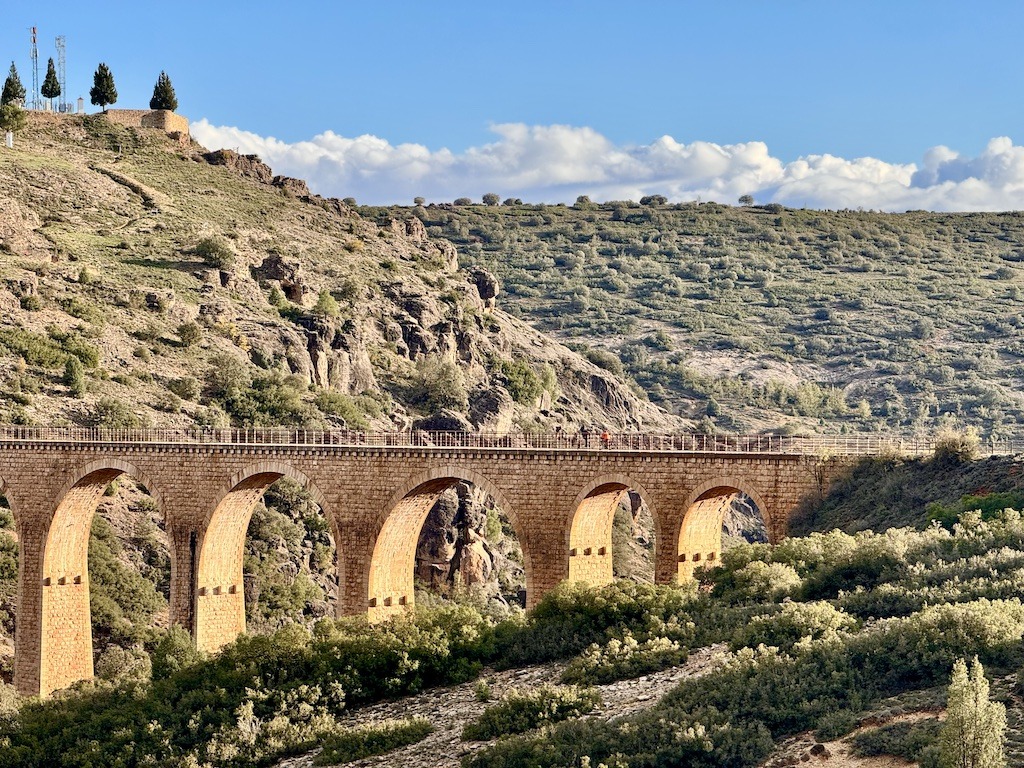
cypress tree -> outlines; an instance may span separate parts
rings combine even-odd
[[[150,109],[157,110],[166,110],[173,111],[177,109],[178,104],[174,90],[169,77],[162,70],[154,87],[153,95],[150,101]]]
[[[94,75],[94,83],[90,91],[91,104],[100,106],[105,113],[107,105],[116,103],[117,97],[117,92],[112,74],[105,63],[100,63]]]
[[[26,96],[26,92],[21,82],[14,63],[12,62],[7,79],[5,81],[0,99],[0,104],[9,104],[18,103],[23,104]]]
[[[52,100],[61,95],[61,88],[56,73],[53,59],[50,57],[48,62],[46,75],[41,90],[41,95],[50,100],[52,110]]]
[[[948,694],[947,717],[940,734],[940,763],[943,768],[1002,768],[1006,765],[1003,747],[1006,724],[1006,713],[1003,704],[989,701],[989,686],[979,660],[975,656],[969,674],[965,660],[959,659],[954,665]]]

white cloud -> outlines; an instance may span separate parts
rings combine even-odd
[[[247,154],[257,154],[279,174],[304,178],[316,193],[330,197],[354,197],[362,203],[410,203],[416,195],[441,203],[465,196],[478,200],[485,191],[533,202],[572,202],[583,193],[595,200],[635,199],[651,194],[663,194],[672,201],[711,200],[734,204],[740,195],[752,194],[759,203],[777,202],[794,207],[900,210],[1003,210],[1024,208],[1024,149],[1005,137],[992,139],[978,157],[966,157],[944,146],[926,150],[920,164],[894,164],[871,158],[846,159],[830,155],[810,155],[785,164],[771,155],[765,143],[755,141],[730,145],[699,141],[684,145],[665,135],[646,145],[621,147],[591,128],[560,125],[532,126],[517,123],[492,125],[495,141],[457,153],[416,144],[394,144],[370,134],[349,139],[329,131],[293,145],[232,127],[214,126],[204,119],[191,126],[194,137],[209,148],[232,148]]]

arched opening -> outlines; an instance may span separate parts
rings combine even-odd
[[[521,610],[525,604],[525,576],[521,546],[513,525],[498,503],[487,491],[468,482],[460,481],[444,490],[428,513],[420,530],[416,547],[414,582],[416,604],[424,605],[447,600],[467,600],[496,617],[503,617]]]
[[[502,584],[497,581],[501,568],[496,566],[495,556],[497,552],[514,553],[521,550],[511,541],[501,550],[501,540],[505,537],[518,539],[514,512],[494,486],[484,478],[468,470],[444,468],[430,476],[418,477],[407,483],[395,496],[376,540],[369,571],[367,612],[370,621],[380,621],[411,608],[416,602],[415,592],[417,575],[422,586],[432,586],[442,592],[456,585],[482,588],[506,603],[525,601],[525,591],[514,581]],[[529,559],[522,553],[524,582],[529,583]],[[507,524],[502,525],[502,514],[507,515]]]
[[[13,512],[6,496],[2,493],[5,489],[5,483],[0,478],[0,683],[10,684],[13,680],[14,664],[14,648],[18,579],[18,542]]]
[[[569,536],[569,569],[568,580],[598,586],[610,583],[615,578],[626,578],[649,582],[653,580],[654,523],[645,492],[627,477],[613,477],[597,481],[577,498]]]
[[[337,616],[339,593],[337,549],[335,537],[329,521],[309,490],[288,477],[282,477],[269,487],[260,502],[255,505],[248,527],[243,556],[243,580],[247,631],[254,634],[271,632],[289,623],[308,624],[318,619]]]
[[[733,482],[712,481],[693,493],[680,529],[677,548],[678,556],[677,576],[680,583],[693,578],[697,568],[716,566],[724,547],[744,542],[768,541],[763,516],[764,505],[756,493],[749,489],[743,489]]]
[[[43,555],[39,684],[41,696],[93,676],[94,670],[111,679],[133,674],[148,674],[148,656],[143,647],[153,626],[166,625],[170,566],[159,497],[149,492],[147,480],[130,464],[116,464],[86,468],[61,496],[49,527]],[[120,475],[127,475],[131,481],[118,482]]]
[[[305,475],[287,466],[272,466],[242,474],[234,479],[211,515],[199,549],[195,591],[194,632],[197,648],[209,652],[216,651],[247,630],[247,612],[256,631],[271,630],[285,622],[336,614],[340,563],[336,553],[337,531],[320,492]],[[310,569],[325,581],[320,588],[310,576]]]

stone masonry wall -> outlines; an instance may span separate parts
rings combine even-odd
[[[138,110],[110,109],[105,112],[106,119],[114,123],[127,127],[158,129],[168,133],[176,133],[185,137],[189,136],[189,120],[182,115],[166,110]]]
[[[842,461],[825,466],[812,457],[792,455],[651,453],[608,450],[553,451],[526,449],[223,445],[211,444],[0,442],[0,487],[12,507],[21,544],[14,680],[22,693],[44,695],[92,674],[91,639],[88,628],[88,571],[80,534],[87,531],[102,488],[117,474],[126,473],[145,485],[164,514],[171,545],[171,619],[191,630],[200,648],[214,651],[243,630],[242,548],[252,509],[271,482],[286,476],[308,487],[332,527],[338,548],[340,613],[383,617],[412,605],[414,554],[420,526],[432,497],[461,480],[490,493],[514,526],[523,551],[528,608],[569,575],[595,584],[610,581],[611,528],[615,497],[628,488],[646,500],[655,524],[655,581],[668,584],[689,573],[679,558],[693,558],[692,547],[718,553],[721,521],[711,541],[684,538],[685,520],[703,509],[702,519],[719,515],[721,498],[739,490],[750,496],[761,510],[772,542],[786,536],[788,518],[804,499],[818,495]]]

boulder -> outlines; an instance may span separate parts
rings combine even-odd
[[[305,293],[305,282],[301,265],[296,261],[287,259],[277,251],[271,251],[259,266],[253,268],[253,274],[259,281],[273,281],[277,282],[285,296],[292,302],[301,304]]]
[[[493,308],[497,297],[500,291],[500,285],[496,277],[483,268],[477,267],[472,270],[469,276],[470,282],[474,283],[477,289],[480,299],[484,301],[486,307]]]
[[[285,176],[279,175],[273,178],[271,184],[275,187],[279,188],[286,194],[290,196],[300,198],[309,197],[311,194],[306,182],[303,180]]]
[[[228,149],[219,149],[202,155],[203,159],[211,165],[218,165],[223,166],[246,178],[250,178],[265,184],[271,184],[274,178],[271,168],[267,165],[256,155],[243,155]]]
[[[473,426],[465,417],[454,411],[443,409],[437,413],[426,417],[414,420],[412,426],[413,430],[428,432],[442,432],[446,431],[463,432],[473,432]]]

